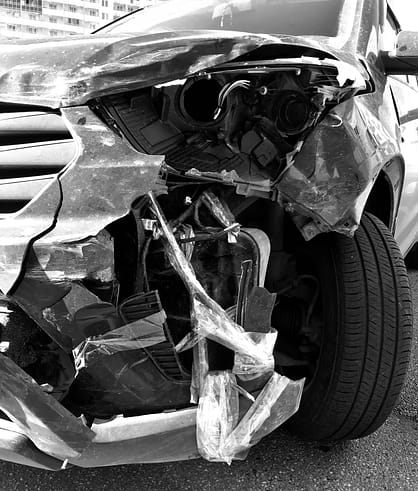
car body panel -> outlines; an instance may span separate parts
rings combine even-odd
[[[186,31],[136,37],[126,35],[111,37],[88,36],[41,42],[7,44],[0,47],[0,101],[6,102],[39,105],[54,108],[71,105],[80,105],[96,97],[142,87],[148,84],[150,80],[160,83],[178,78],[183,78],[204,69],[234,59],[267,43],[280,43],[280,40],[268,35],[218,31],[208,32]]]
[[[78,147],[77,153],[68,167],[33,200],[17,214],[0,222],[3,235],[1,246],[3,263],[0,267],[0,288],[7,293],[13,286],[20,273],[23,257],[30,242],[42,236],[41,242],[51,244],[79,241],[88,236],[95,235],[109,223],[126,214],[135,198],[142,193],[146,193],[156,181],[163,158],[158,156],[139,155],[132,149],[121,141],[86,107],[65,110],[70,129],[74,126],[76,130],[73,135]],[[114,187],[115,178],[124,183],[125,192],[121,197]],[[107,149],[105,157],[101,152],[98,142]],[[86,182],[90,182],[88,190],[83,186]],[[50,235],[45,234],[51,226]],[[114,193],[114,201],[109,197]],[[102,196],[102,201],[96,198]],[[59,210],[59,220],[56,219]]]
[[[395,232],[395,237],[403,253],[406,254],[416,242],[418,238],[417,232],[418,222],[418,205],[417,201],[418,183],[418,91],[407,84],[392,77],[391,85],[400,121],[401,141],[401,152],[406,166],[405,173],[405,177],[400,205],[399,213],[397,218]]]
[[[341,25],[335,38],[244,33],[224,30],[151,33],[142,35],[98,33],[94,36],[39,42],[15,42],[0,47],[0,102],[7,104],[40,105],[45,108],[38,115],[51,133],[45,114],[52,108],[62,117],[72,139],[45,141],[38,144],[24,142],[25,134],[32,133],[10,118],[22,140],[16,147],[0,146],[0,168],[28,161],[26,151],[40,150],[39,160],[32,161],[34,168],[46,164],[60,169],[52,175],[33,178],[33,195],[27,188],[30,178],[4,183],[4,200],[22,184],[21,199],[29,199],[23,208],[0,222],[0,287],[6,299],[18,305],[67,355],[83,341],[74,318],[81,308],[106,304],[85,285],[88,278],[111,284],[114,275],[113,244],[103,229],[126,217],[141,198],[149,200],[152,216],[143,221],[155,235],[161,234],[167,257],[189,291],[194,321],[204,335],[186,338],[182,347],[193,347],[197,362],[202,362],[207,338],[248,357],[256,367],[267,368],[273,357],[234,322],[228,313],[205,292],[174,236],[155,196],[166,192],[165,183],[159,179],[164,168],[164,155],[149,155],[133,147],[115,122],[98,112],[100,97],[156,86],[192,76],[205,77],[245,70],[253,74],[277,70],[324,69],[333,83],[330,98],[336,104],[328,111],[324,111],[288,159],[286,167],[269,190],[292,217],[307,241],[320,233],[333,231],[352,236],[359,224],[373,186],[383,172],[392,186],[394,206],[392,224],[404,254],[417,238],[418,223],[404,220],[406,210],[412,209],[418,201],[418,173],[414,173],[415,126],[415,117],[400,121],[405,141],[401,142],[392,92],[379,57],[381,21],[376,1],[345,2],[352,20]],[[115,419],[87,424],[58,403],[54,391],[47,395],[22,369],[0,353],[0,406],[12,422],[1,429],[0,458],[52,469],[64,467],[66,462],[82,467],[180,460],[197,457],[195,408]],[[402,167],[405,157],[405,187],[400,206],[402,217],[395,220],[402,184],[388,168],[395,161]],[[237,224],[230,221],[222,206],[214,207],[233,242]],[[142,350],[141,338],[117,339],[118,350],[130,349],[134,340]],[[202,389],[209,366],[204,366],[190,392]],[[304,381],[291,401],[297,409]],[[225,175],[209,176],[221,182]],[[257,57],[268,52],[267,59]]]

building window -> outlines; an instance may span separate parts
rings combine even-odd
[[[125,5],[117,3],[115,3],[114,6],[114,10],[119,11],[125,11],[126,7]]]
[[[108,20],[108,14],[106,13],[102,13],[102,19],[104,20]]]
[[[12,31],[16,31],[16,25],[7,25],[7,29]]]
[[[81,20],[77,19],[68,18],[67,21],[68,24],[77,25],[79,25]]]
[[[33,34],[37,33],[37,29],[33,27],[27,27],[27,31],[30,33],[34,33]]]
[[[96,10],[91,9],[90,11],[89,9],[89,15],[92,16],[98,16],[98,11]]]
[[[57,23],[57,18],[55,17],[49,17],[49,21],[52,23]]]
[[[57,9],[57,4],[55,3],[49,3],[49,8],[54,10]]]
[[[77,8],[73,6],[70,6],[69,9],[69,11],[74,13],[77,12]]]
[[[0,6],[13,9],[19,9],[20,7],[20,0],[0,0]]]
[[[108,0],[102,0],[102,6],[104,7],[108,7]]]
[[[52,30],[50,32],[50,36],[54,37],[58,36],[58,31]]]
[[[21,0],[20,5],[21,3],[21,9],[27,11],[31,12],[42,13],[42,0]]]

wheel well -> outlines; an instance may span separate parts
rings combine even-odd
[[[379,218],[388,228],[391,228],[393,216],[393,195],[391,185],[389,179],[384,172],[381,172],[378,177],[370,193],[364,210]]]

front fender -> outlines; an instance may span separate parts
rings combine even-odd
[[[310,221],[303,224],[301,231],[307,241],[320,232],[334,231],[352,236],[358,226],[371,189],[380,171],[397,151],[397,141],[385,128],[373,113],[358,99],[352,98],[334,107],[313,130],[305,141],[300,151],[294,159],[293,165],[289,166],[278,184],[278,188],[282,201],[289,211],[310,217]]]

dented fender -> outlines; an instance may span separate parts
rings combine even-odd
[[[289,212],[309,216],[313,219],[302,224],[300,229],[307,240],[322,232],[335,231],[352,236],[359,225],[368,196],[379,173],[384,166],[398,151],[398,142],[359,98],[351,98],[332,109],[313,130],[290,166],[286,170],[277,186],[281,194],[281,198]]]

